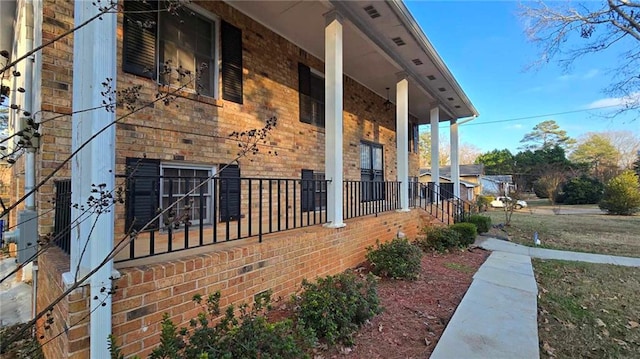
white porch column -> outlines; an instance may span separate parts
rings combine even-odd
[[[72,207],[71,252],[70,272],[64,275],[65,282],[72,283],[97,267],[114,247],[114,207],[99,207],[89,201],[90,197],[101,199],[101,193],[91,193],[93,188],[108,194],[114,192],[115,158],[115,114],[100,107],[103,100],[110,101],[99,93],[107,90],[103,85],[106,81],[115,93],[116,81],[116,33],[117,15],[113,13],[104,13],[99,20],[92,21],[74,34],[73,65],[73,87],[72,150],[79,149],[90,137],[99,133],[95,138],[86,144],[71,162],[72,203],[78,207]],[[111,330],[111,297],[108,293],[111,289],[113,261],[109,261],[89,278],[90,292],[90,357],[95,358],[109,356],[106,339]],[[98,8],[89,1],[76,1],[74,7],[74,24],[78,26],[98,13]],[[95,107],[100,109],[81,113],[77,111]]]
[[[436,103],[430,111],[430,120],[431,142],[431,174],[432,180],[437,188],[439,194],[439,187],[440,183],[439,174],[439,108]]]
[[[342,16],[333,10],[325,14],[326,25],[325,30],[325,178],[332,181],[327,185],[327,222],[326,227],[333,228],[344,227],[343,216],[343,69]]]
[[[408,189],[409,183],[408,179],[409,175],[408,149],[409,141],[408,114],[408,75],[403,72],[398,74],[398,81],[396,85],[396,127],[397,149],[397,174],[400,185],[400,211],[409,211],[409,193]]]
[[[451,164],[451,176],[453,183],[453,193],[456,197],[460,198],[460,180],[459,157],[459,149],[458,147],[459,143],[458,128],[457,119],[452,119],[450,122],[450,142]]]

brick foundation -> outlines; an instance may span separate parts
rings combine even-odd
[[[160,321],[165,311],[178,326],[185,326],[201,309],[191,301],[194,294],[208,295],[218,290],[222,292],[222,305],[252,301],[255,294],[268,290],[273,290],[273,298],[287,299],[300,288],[301,280],[335,274],[356,266],[365,260],[366,247],[391,240],[400,231],[414,239],[428,218],[423,210],[413,210],[407,213],[391,212],[349,220],[345,228],[329,229],[317,226],[283,232],[265,236],[261,244],[254,238],[200,248],[197,254],[173,258],[168,255],[151,259],[156,261],[118,269],[123,276],[114,283],[118,288],[113,298],[113,322],[112,330],[125,354],[146,357],[159,342]],[[44,346],[46,358],[89,358],[88,308],[91,295],[87,287],[83,287],[61,302],[53,312],[55,319],[51,329],[42,332],[44,342],[69,327],[67,332]],[[54,247],[44,255],[40,265],[39,305],[50,303],[54,295],[61,293],[61,273],[68,270],[68,257]]]

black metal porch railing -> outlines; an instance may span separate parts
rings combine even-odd
[[[347,219],[400,209],[400,182],[386,181],[344,181],[343,196],[343,218]]]
[[[452,192],[432,183],[424,184],[426,183],[410,182],[410,206],[422,208],[434,217],[444,223],[449,225],[461,219],[471,211],[471,205],[467,202],[456,196]],[[412,197],[411,194],[417,195]]]
[[[152,176],[135,176],[127,179],[125,222],[125,230],[134,229],[136,233],[128,245],[128,250],[117,257],[117,262],[147,257],[256,236],[261,243],[264,235],[304,227],[327,223],[327,180],[260,178],[215,178]],[[343,208],[344,220],[400,209],[400,182],[390,181],[343,181]],[[420,207],[444,223],[449,224],[469,211],[469,204],[440,187],[416,182],[409,182],[409,207]],[[55,243],[69,254],[70,248],[71,203],[71,180],[55,181],[56,193],[54,233],[57,239]],[[151,220],[172,203],[173,207],[164,213],[159,220]],[[147,222],[151,223],[145,230],[141,230]]]
[[[54,182],[55,188],[55,204],[54,227],[53,235],[55,239],[54,243],[68,254],[70,254],[71,214],[71,179],[55,180]]]
[[[138,191],[135,187],[154,187],[144,193],[151,200],[128,201],[127,215],[129,223],[134,223],[140,218],[152,218],[173,203],[179,202],[163,215],[160,221],[151,224],[148,229],[137,234],[129,244],[128,256],[118,261],[140,258],[223,242],[257,236],[260,242],[263,235],[303,227],[326,223],[326,196],[327,180],[276,179],[272,178],[222,178],[166,177],[136,176],[128,180],[127,196]],[[183,196],[195,188],[194,193]]]

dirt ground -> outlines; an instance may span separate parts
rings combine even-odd
[[[389,359],[428,358],[472,281],[472,277],[490,253],[481,249],[469,249],[446,254],[425,254],[422,260],[422,273],[417,281],[381,280],[378,286],[378,291],[384,311],[373,318],[371,322],[362,327],[355,337],[355,346],[348,348],[335,348],[317,353],[315,359],[344,358]]]

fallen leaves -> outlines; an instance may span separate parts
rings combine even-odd
[[[555,357],[554,351],[555,353],[555,348],[551,347],[548,342],[543,342],[543,344],[542,348],[545,353],[551,357]]]

